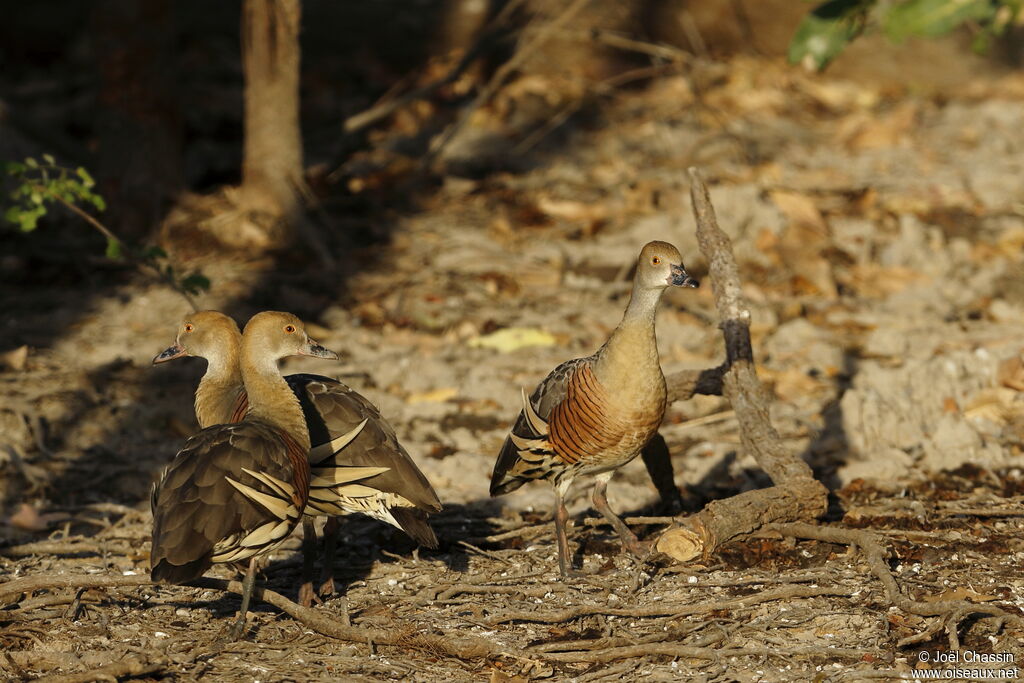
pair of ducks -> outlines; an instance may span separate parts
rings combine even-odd
[[[437,547],[437,538],[426,521],[427,514],[440,511],[442,505],[430,484],[398,441],[392,428],[369,401],[337,380],[312,374],[281,375],[277,361],[292,354],[337,359],[337,355],[309,338],[300,320],[289,313],[263,312],[252,317],[241,333],[233,319],[212,310],[185,316],[174,344],[154,358],[156,364],[191,355],[207,359],[208,367],[195,393],[195,410],[201,431],[190,439],[163,472],[152,493],[153,525],[150,574],[154,581],[183,583],[199,577],[214,563],[248,561],[241,614],[230,631],[233,638],[241,635],[255,578],[257,559],[278,547],[302,521],[304,562],[299,598],[304,607],[313,604],[312,571],[316,548],[315,516],[327,515],[321,596],[334,592],[332,567],[337,528],[336,517],[347,512],[361,512],[399,527],[424,546]]]
[[[394,436],[394,430],[367,400],[336,380],[312,375],[281,376],[276,362],[287,355],[337,356],[308,338],[300,321],[289,313],[265,312],[252,317],[241,334],[233,321],[219,313],[208,311],[185,317],[175,344],[154,359],[156,363],[187,355],[206,357],[209,367],[196,392],[196,413],[203,431],[191,438],[164,472],[153,493],[154,530],[151,561],[153,579],[181,583],[201,576],[213,563],[249,560],[240,615],[232,629],[236,637],[241,634],[254,580],[256,558],[279,546],[303,518],[305,560],[300,602],[312,603],[311,566],[315,537],[311,517],[327,514],[325,577],[320,593],[333,592],[331,519],[344,512],[361,511],[403,529],[423,545],[436,548],[437,540],[424,518],[441,507],[435,492]],[[571,576],[564,497],[577,475],[597,475],[592,499],[597,510],[613,525],[628,550],[641,557],[645,548],[609,506],[604,492],[614,471],[637,456],[659,427],[666,409],[666,387],[655,340],[655,313],[662,294],[669,286],[698,287],[698,282],[687,274],[677,248],[665,242],[650,242],[639,254],[630,302],[620,324],[597,353],[558,365],[523,402],[523,408],[495,462],[490,488],[491,496],[507,493],[534,479],[550,479],[556,494],[555,526],[561,575]]]

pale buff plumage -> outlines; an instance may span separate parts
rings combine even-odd
[[[630,302],[621,321],[607,341],[594,355],[562,363],[538,385],[529,398],[523,395],[523,408],[495,463],[490,489],[493,496],[507,493],[534,479],[551,479],[556,493],[556,528],[561,574],[569,574],[568,544],[565,533],[567,513],[562,499],[574,479],[581,475],[598,475],[593,497],[595,507],[614,525],[625,546],[634,552],[641,552],[636,537],[609,508],[604,491],[614,470],[635,458],[655,433],[664,415],[666,404],[665,379],[661,369],[655,333],[655,314],[662,294],[668,286],[699,286],[685,271],[678,249],[664,241],[647,243],[639,255]]]

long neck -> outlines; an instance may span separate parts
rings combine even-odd
[[[634,287],[630,301],[621,321],[599,353],[596,370],[598,378],[610,388],[636,384],[636,380],[645,376],[661,375],[660,364],[655,333],[655,315],[663,290]]]
[[[239,364],[239,352],[237,348],[226,349],[221,356],[209,358],[207,369],[197,388],[195,396],[195,410],[197,419],[201,428],[231,422],[234,409],[239,393],[244,389]]]
[[[258,420],[284,431],[306,450],[310,449],[310,440],[305,418],[298,400],[279,371],[276,360],[264,354],[260,354],[245,345],[243,340],[241,359],[241,373],[245,388],[248,394],[249,410],[245,420]]]

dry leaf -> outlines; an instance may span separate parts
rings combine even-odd
[[[511,327],[498,330],[489,334],[470,339],[468,343],[470,347],[489,348],[505,353],[511,352],[522,348],[538,346],[554,346],[557,342],[556,337],[550,333],[536,328],[526,328]]]
[[[23,502],[14,513],[10,515],[6,521],[8,525],[27,531],[42,531],[47,529],[54,524],[69,519],[69,515],[65,513],[46,513],[42,514],[35,508]]]
[[[599,203],[587,203],[571,200],[554,199],[542,196],[537,201],[537,209],[551,216],[569,221],[593,221],[602,220],[607,216],[603,205]]]
[[[779,210],[793,225],[811,228],[820,235],[827,236],[827,228],[824,218],[811,198],[804,194],[791,191],[778,190],[770,192],[770,198]]]
[[[3,368],[14,371],[19,371],[23,370],[26,364],[28,352],[28,345],[23,345],[15,349],[0,353],[0,368]]]
[[[862,296],[866,297],[883,298],[899,292],[916,283],[925,282],[928,278],[916,270],[903,266],[883,266],[872,263],[863,263],[850,266],[846,278],[839,278],[842,282]]]
[[[780,400],[790,402],[794,401],[802,396],[813,394],[821,390],[824,385],[818,380],[812,377],[802,370],[796,369],[774,370],[758,365],[757,370],[759,376],[766,382],[771,384],[775,394]]]
[[[997,382],[1002,386],[1019,391],[1024,391],[1024,352],[1004,360],[999,364],[997,372]]]
[[[528,683],[528,679],[517,675],[508,675],[496,669],[491,669],[490,683]]]
[[[975,393],[966,404],[964,410],[964,416],[969,419],[984,419],[999,425],[1007,424],[1016,411],[1015,401],[1018,392],[1013,389],[1005,387],[992,387],[983,389]]]
[[[446,387],[424,392],[411,393],[406,399],[407,403],[411,404],[427,402],[444,402],[449,400],[458,395],[458,389],[454,387]]]

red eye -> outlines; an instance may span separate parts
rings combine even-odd
[[[653,265],[659,265],[661,262],[661,258],[656,256],[654,258],[653,256],[652,261],[651,261]]]
[[[192,332],[194,329],[194,325],[190,323],[186,323],[184,326],[184,331],[187,332]]]
[[[284,331],[289,334],[295,333],[296,329],[297,328],[293,325],[289,324],[284,327]]]

